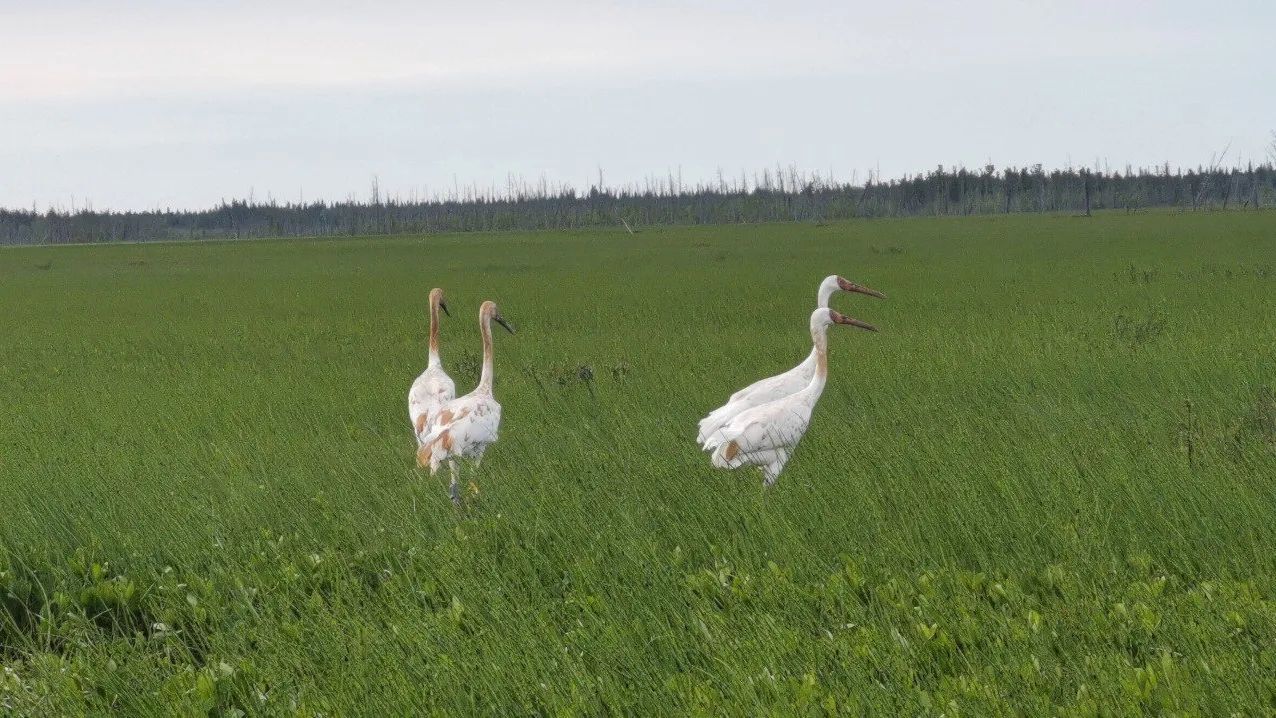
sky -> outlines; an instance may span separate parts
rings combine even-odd
[[[945,166],[1097,166],[1206,165],[1226,149],[1225,164],[1264,161],[1276,126],[1276,2],[969,0],[965,2],[793,0],[611,1],[526,0],[307,2],[0,0],[0,208],[199,209],[233,198],[286,201],[367,199],[374,179],[383,196],[423,197],[469,185],[505,189],[510,178],[587,188],[602,173],[609,186],[680,174],[686,184],[791,165],[840,180],[903,176]]]

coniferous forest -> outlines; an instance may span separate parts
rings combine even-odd
[[[146,241],[562,229],[671,225],[825,221],[842,219],[1016,213],[1086,213],[1100,211],[1255,209],[1276,206],[1276,170],[1267,163],[1240,168],[1126,168],[1125,172],[1076,169],[1046,171],[1040,166],[998,169],[989,164],[980,170],[939,167],[928,173],[886,181],[842,182],[793,167],[774,167],[752,175],[725,176],[688,186],[672,175],[614,188],[598,182],[583,193],[570,186],[510,178],[504,187],[460,187],[428,198],[384,196],[374,179],[367,198],[336,202],[284,203],[238,198],[204,210],[97,211],[89,208],[0,209],[0,244],[50,244]]]

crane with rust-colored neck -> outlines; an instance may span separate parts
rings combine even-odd
[[[441,309],[450,316],[442,289],[433,288],[429,296],[429,307],[430,317],[427,367],[415,380],[409,389],[408,400],[409,418],[415,433],[419,436],[431,417],[431,413],[437,411],[438,407],[455,398],[456,394],[454,382],[443,368],[439,353],[439,310]]]
[[[513,334],[514,330],[505,322],[495,302],[485,301],[479,310],[479,321],[483,347],[483,361],[480,379],[476,388],[468,394],[442,404],[418,434],[417,466],[422,467],[428,466],[432,477],[443,462],[447,462],[451,475],[449,492],[454,503],[460,505],[457,458],[471,458],[477,470],[487,446],[497,441],[502,408],[493,395],[494,363],[491,321],[496,322]]]

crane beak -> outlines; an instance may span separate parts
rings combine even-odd
[[[833,320],[835,323],[853,326],[870,331],[880,331],[874,326],[865,322],[833,312]]]
[[[506,322],[499,314],[493,317],[496,322],[509,331],[509,333],[513,334],[515,333],[513,329]]]
[[[450,312],[445,301],[440,299],[439,306],[443,311],[446,315],[450,317]]]
[[[843,291],[860,293],[877,298],[886,299],[885,295],[877,291],[854,283],[839,277],[838,280],[839,288]]]

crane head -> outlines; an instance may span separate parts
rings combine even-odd
[[[502,316],[496,303],[491,301],[484,301],[480,308],[480,320],[485,316],[499,324],[512,334],[515,332],[506,322]]]
[[[838,275],[836,278],[839,289],[846,292],[853,292],[860,293],[877,298],[886,299],[885,295],[875,290],[853,283]]]
[[[835,311],[830,309],[829,316],[832,323],[852,326],[874,332],[879,330],[871,324],[843,315]]]
[[[447,306],[443,290],[440,288],[433,288],[430,293],[430,301],[435,304],[437,304],[450,318],[450,312]]]

